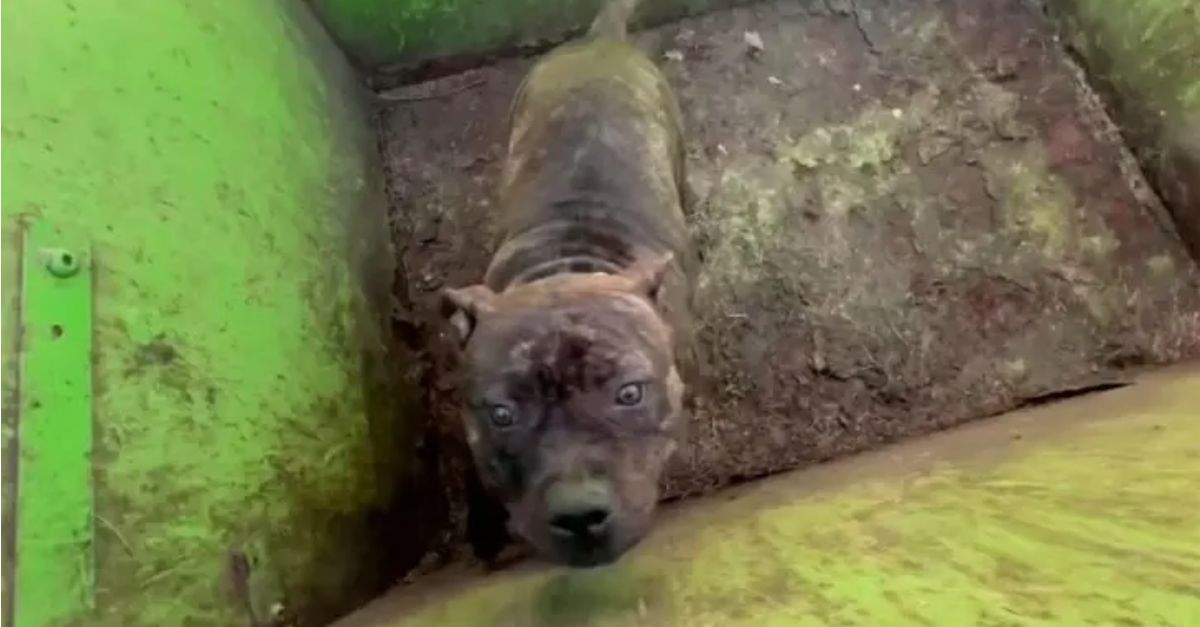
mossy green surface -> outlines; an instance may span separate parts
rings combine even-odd
[[[1104,78],[1118,81],[1124,87],[1146,100],[1169,108],[1166,114],[1200,113],[1200,72],[1195,64],[1200,52],[1200,8],[1193,0],[1144,0],[1134,3],[1117,0],[1073,0],[1064,4],[1060,9],[1079,21],[1074,43],[1082,50],[1105,54],[1110,67]]]
[[[421,588],[401,592],[343,623],[348,627],[632,625],[728,626],[861,625],[1125,625],[1191,626],[1200,620],[1200,519],[1195,516],[1194,488],[1200,469],[1200,370],[1150,376],[1133,387],[1021,413],[767,482],[731,495],[694,503],[669,515],[651,539],[614,567],[580,573],[532,568],[460,582],[455,591],[419,599]]]
[[[388,498],[397,475],[380,478],[374,459],[386,442],[369,419],[363,369],[365,346],[374,337],[358,272],[366,251],[382,242],[358,235],[384,232],[382,208],[369,205],[369,140],[349,69],[314,21],[290,1],[216,4],[175,1],[91,2],[17,0],[3,5],[3,186],[6,420],[15,378],[12,363],[17,285],[12,276],[20,220],[37,220],[91,246],[95,266],[94,341],[95,617],[65,616],[66,625],[234,625],[289,611],[317,620],[367,594],[382,556],[367,530],[368,515]],[[52,595],[17,602],[52,605],[61,601]],[[21,499],[57,497],[32,490]]]

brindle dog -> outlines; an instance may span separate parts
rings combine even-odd
[[[683,389],[676,361],[677,347],[686,343],[691,258],[683,215],[684,163],[678,106],[666,81],[652,61],[626,40],[626,25],[635,0],[610,0],[584,38],[556,49],[538,63],[522,84],[511,110],[511,134],[499,194],[503,238],[481,285],[445,291],[443,305],[466,356],[465,427],[481,481],[507,507],[511,527],[546,558],[584,568],[614,561],[646,535],[659,495],[659,480],[678,439]]]

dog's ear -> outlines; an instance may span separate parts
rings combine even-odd
[[[657,303],[660,291],[666,274],[674,259],[674,254],[670,252],[647,255],[625,270],[622,274],[630,280],[635,292],[647,298],[652,302]]]
[[[448,320],[455,334],[456,339],[461,347],[465,345],[478,325],[479,320],[493,311],[493,302],[496,295],[489,287],[482,285],[474,285],[463,288],[449,288],[442,290],[440,307],[442,316]]]

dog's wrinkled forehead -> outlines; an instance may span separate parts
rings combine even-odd
[[[636,370],[646,372],[652,371],[654,364],[646,353],[644,340],[639,338],[635,328],[626,328],[603,321],[589,322],[568,316],[564,324],[547,329],[537,337],[514,345],[509,355],[514,369],[536,373],[545,389],[556,389],[563,394],[601,388],[621,373]]]
[[[576,390],[593,389],[604,385],[621,371],[641,371],[650,375],[658,364],[655,355],[662,344],[662,330],[655,319],[646,315],[643,307],[622,297],[560,306],[543,306],[504,312],[479,331],[479,336],[471,347],[472,361],[485,371],[515,374],[536,374],[545,383]]]

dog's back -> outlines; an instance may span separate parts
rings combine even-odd
[[[563,45],[543,58],[528,75],[513,102],[507,159],[499,189],[502,244],[489,269],[485,282],[495,291],[560,273],[586,271],[615,272],[634,263],[640,255],[673,252],[681,265],[689,258],[682,206],[683,154],[679,110],[668,84],[653,62],[625,39],[625,25],[635,3],[631,0],[614,0],[607,5],[583,39]],[[686,290],[683,270],[677,264],[674,283]]]

